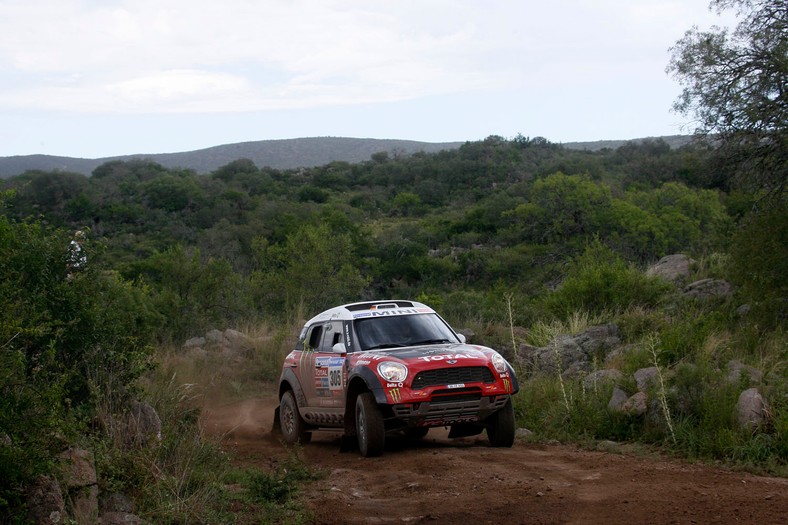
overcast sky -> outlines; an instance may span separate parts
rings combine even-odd
[[[689,133],[687,119],[669,110],[681,87],[665,73],[670,47],[694,24],[703,29],[726,22],[708,9],[707,0],[306,0],[0,0],[0,156],[37,153],[92,158],[126,154],[178,152],[243,141],[322,136],[406,139],[433,142],[480,140],[490,135],[544,137],[553,142],[635,138]]]

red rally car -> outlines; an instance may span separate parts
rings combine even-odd
[[[489,348],[465,343],[465,336],[456,333],[431,307],[414,301],[388,300],[349,304],[333,308],[318,315],[305,324],[295,348],[285,359],[279,386],[280,404],[276,411],[276,422],[281,428],[285,441],[307,443],[313,430],[325,429],[344,430],[344,438],[356,438],[361,456],[377,456],[383,453],[386,435],[397,432],[413,438],[423,438],[431,427],[450,426],[449,437],[465,437],[479,434],[486,429],[490,444],[495,447],[511,447],[514,441],[515,421],[511,396],[518,391],[519,386],[511,365],[497,352]]]

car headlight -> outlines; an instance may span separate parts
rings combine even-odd
[[[389,361],[385,361],[378,364],[377,368],[378,372],[386,381],[395,383],[404,382],[408,374],[408,368],[403,364]]]
[[[492,354],[491,360],[494,367],[499,373],[503,373],[507,371],[507,363],[505,359],[497,352]]]

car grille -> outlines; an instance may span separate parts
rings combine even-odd
[[[410,388],[418,390],[431,386],[437,386],[454,384],[480,382],[487,383],[493,383],[495,379],[490,369],[486,367],[454,367],[450,368],[435,369],[419,372],[415,377]]]

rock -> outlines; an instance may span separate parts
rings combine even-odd
[[[634,375],[634,376],[639,392],[645,392],[650,388],[657,385],[658,381],[658,369],[655,367],[650,367],[637,370]]]
[[[751,366],[743,364],[743,363],[737,360],[731,360],[728,364],[729,373],[727,378],[728,382],[735,384],[739,382],[744,374],[748,376],[750,384],[756,384],[761,382],[763,378],[763,373],[759,370]]]
[[[97,478],[94,460],[92,453],[86,450],[72,448],[65,451],[57,456],[61,463],[60,473],[63,486],[68,496],[70,516],[79,524],[92,524],[96,522],[98,515],[98,493]]]
[[[185,349],[192,349],[202,347],[206,344],[206,339],[202,337],[196,337],[188,339],[182,346]]]
[[[748,304],[743,304],[736,309],[736,315],[739,317],[744,317],[748,315],[751,311],[751,306]]]
[[[236,330],[228,329],[223,332],[224,339],[227,343],[232,353],[238,355],[247,355],[254,350],[255,344],[253,340],[245,334]]]
[[[647,399],[647,395],[643,392],[637,392],[626,401],[621,408],[623,412],[634,415],[642,415],[646,413],[648,408]]]
[[[574,337],[575,342],[590,356],[602,352],[606,354],[610,349],[618,347],[621,343],[619,329],[615,324],[606,324],[604,325],[592,326]]]
[[[611,398],[608,404],[608,409],[612,411],[622,411],[624,405],[627,401],[629,397],[628,394],[621,389],[617,387],[615,387],[611,396]]]
[[[732,286],[727,281],[718,279],[704,279],[692,283],[684,288],[683,293],[686,297],[694,298],[702,300],[706,300],[720,298],[726,298],[731,296],[733,292]]]
[[[675,282],[680,281],[690,275],[691,266],[696,262],[684,254],[672,254],[664,257],[647,269],[646,274],[648,276],[658,277],[670,282]]]
[[[206,343],[210,346],[228,346],[230,343],[225,337],[223,332],[215,329],[213,329],[206,333],[205,336]]]
[[[736,408],[737,416],[737,421],[740,427],[744,429],[751,430],[757,429],[767,421],[767,405],[760,392],[757,388],[751,388],[741,393],[738,400]]]
[[[62,524],[66,522],[65,504],[59,483],[54,479],[48,476],[39,476],[27,490],[26,499],[28,511],[28,522],[32,525],[47,525]]]
[[[599,370],[587,375],[583,380],[584,387],[588,390],[592,389],[596,386],[603,384],[607,384],[611,383],[616,384],[621,380],[622,376],[621,371],[614,369],[602,369],[604,370]]]
[[[130,498],[124,494],[120,493],[111,493],[109,494],[101,494],[99,498],[99,507],[101,514],[112,513],[128,513],[130,514],[134,512],[134,505]]]
[[[139,445],[154,443],[159,443],[161,440],[161,421],[155,409],[149,404],[145,402],[133,401],[129,407],[127,428],[128,430],[127,438],[128,442]]]
[[[533,432],[528,429],[524,428],[518,428],[515,432],[515,437],[524,439],[532,436]]]
[[[65,451],[57,456],[61,463],[61,479],[66,490],[77,489],[97,484],[97,479],[93,456],[91,452],[86,450],[72,448]]]
[[[543,375],[555,375],[559,372],[569,377],[574,376],[583,376],[590,372],[594,365],[594,361],[604,361],[606,354],[619,347],[621,343],[617,326],[613,324],[608,324],[591,327],[575,336],[563,334],[558,336],[547,346],[538,348],[524,344],[519,346],[517,365]]]

